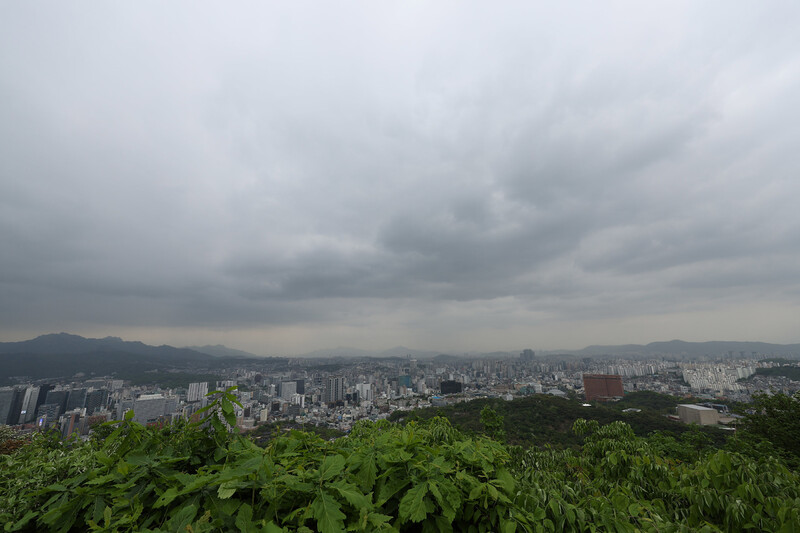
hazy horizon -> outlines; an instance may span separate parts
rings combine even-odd
[[[61,330],[89,337],[113,336],[173,346],[220,344],[258,354],[295,354],[342,345],[373,349],[400,345],[440,351],[551,350],[666,340],[754,340],[781,344],[800,343],[800,167],[795,153],[800,145],[800,4],[793,2],[636,2],[486,5],[475,2],[330,5],[145,1],[127,4],[7,3],[0,8],[0,338],[11,342]]]
[[[0,338],[0,343],[11,342],[22,342],[49,335],[75,335],[83,337],[89,340],[103,340],[107,338],[113,338],[128,342],[143,342],[150,345],[166,345],[178,348],[201,349],[205,347],[222,347],[230,350],[246,352],[258,357],[301,357],[305,356],[324,357],[326,352],[330,352],[331,357],[345,356],[341,353],[352,349],[354,358],[364,355],[374,356],[400,349],[408,350],[408,355],[412,355],[416,352],[458,356],[500,352],[515,355],[525,349],[533,349],[538,354],[576,353],[588,348],[608,346],[645,346],[655,343],[683,342],[692,343],[758,343],[780,345],[793,345],[799,343],[774,343],[767,341],[754,339],[744,340],[717,339],[705,341],[688,341],[684,339],[662,339],[639,343],[633,343],[601,344],[593,343],[579,347],[564,347],[553,349],[544,349],[540,347],[525,346],[488,349],[484,350],[460,350],[446,349],[436,350],[421,346],[411,346],[399,345],[368,348],[356,346],[326,346],[301,352],[287,353],[266,353],[250,352],[240,346],[219,344],[181,343],[164,342],[160,341],[148,342],[138,338],[126,338],[116,335],[98,336],[82,335],[71,332],[49,332],[27,338],[16,339],[9,341]],[[404,354],[392,354],[391,357],[401,356]]]

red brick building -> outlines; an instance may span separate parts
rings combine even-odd
[[[584,390],[586,401],[591,401],[595,400],[602,401],[606,401],[615,398],[620,398],[624,395],[622,379],[621,375],[589,374],[583,374]]]

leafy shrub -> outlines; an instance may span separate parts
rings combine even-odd
[[[772,456],[756,459],[729,450],[698,454],[694,461],[661,456],[670,446],[635,435],[630,426],[620,421],[605,425],[578,419],[573,428],[585,442],[579,450],[529,449],[510,447],[486,437],[464,435],[442,417],[402,426],[385,421],[356,423],[348,436],[331,441],[297,430],[276,437],[263,448],[232,430],[234,396],[229,391],[216,391],[203,423],[145,427],[128,419],[111,427],[104,439],[64,443],[42,434],[12,453],[0,457],[0,520],[6,531],[212,531],[333,533],[343,531],[429,532],[652,531],[800,531],[800,479]],[[487,410],[486,423],[498,422]]]

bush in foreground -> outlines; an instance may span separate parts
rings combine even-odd
[[[222,395],[209,412],[208,426],[183,423],[162,428],[144,427],[127,419],[99,441],[62,443],[43,435],[0,459],[0,521],[7,531],[182,531],[301,532],[380,531],[405,532],[641,531],[800,531],[800,479],[773,457],[758,459],[727,451],[716,451],[690,463],[662,456],[664,448],[634,434],[629,425],[618,421],[604,426],[579,419],[574,430],[585,438],[581,451],[532,450],[506,446],[483,436],[467,437],[441,418],[403,426],[386,422],[358,422],[349,435],[331,442],[297,430],[276,438],[262,449],[246,437],[226,430],[224,423],[230,416],[230,399]]]

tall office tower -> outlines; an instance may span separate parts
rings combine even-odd
[[[440,390],[442,394],[457,394],[462,392],[463,388],[462,383],[452,380],[443,380],[440,384]]]
[[[187,393],[187,402],[198,402],[204,400],[208,391],[208,382],[200,382],[196,383],[190,383]]]
[[[49,426],[58,421],[60,415],[62,411],[62,405],[57,403],[51,404],[46,403],[39,406],[36,413],[37,419],[37,425],[41,426],[45,424]]]
[[[105,389],[92,390],[87,395],[86,404],[87,412],[87,416],[94,414],[97,411],[103,409],[107,406],[109,394],[109,391]]]
[[[30,423],[35,419],[36,409],[40,388],[37,386],[32,386],[27,388],[23,399],[18,423],[23,424]]]
[[[584,392],[587,401],[597,400],[604,401],[614,398],[621,398],[624,394],[622,379],[621,375],[596,374],[598,375],[587,374],[583,374]]]
[[[305,394],[305,378],[299,378],[295,380],[296,384],[296,390],[297,394]]]
[[[40,406],[46,403],[46,399],[48,392],[54,389],[54,385],[50,384],[43,384],[39,386],[39,392],[38,397],[36,402],[36,406],[34,411],[38,411]]]
[[[325,403],[332,403],[344,400],[344,378],[341,376],[335,376],[327,378],[324,399]]]
[[[297,394],[297,383],[294,381],[287,381],[281,382],[280,393],[280,397],[286,400],[291,400],[294,395]]]
[[[117,401],[115,406],[116,412],[116,420],[122,420],[127,411],[134,409],[134,400],[128,399],[124,399]]]
[[[57,417],[64,413],[66,409],[69,393],[69,391],[65,390],[52,390],[47,393],[45,404],[51,405],[55,404],[59,406],[59,410],[55,417]]]
[[[157,422],[159,418],[166,414],[167,406],[167,398],[161,394],[147,394],[141,396],[134,401],[133,409],[134,411],[134,421],[144,424]]]
[[[223,391],[229,388],[237,385],[237,381],[235,380],[224,380],[222,381],[217,381],[217,390],[223,390]]]
[[[529,349],[524,349],[521,353],[519,358],[523,361],[534,361],[535,359],[535,353],[533,350]]]
[[[361,383],[356,385],[356,390],[358,394],[359,401],[373,401],[373,393],[372,384],[368,383]]]
[[[81,415],[77,412],[75,412],[66,414],[61,422],[61,426],[62,438],[67,438],[73,433],[79,431],[79,427],[81,419]]]
[[[0,424],[5,425],[16,425],[19,419],[25,392],[25,390],[11,387],[2,387],[0,390]]]
[[[79,389],[73,389],[69,391],[68,399],[67,400],[66,411],[71,411],[75,409],[81,409],[85,407],[87,392],[87,388],[83,388]]]

